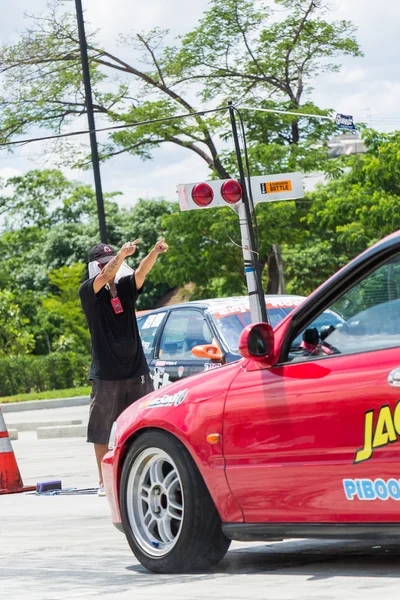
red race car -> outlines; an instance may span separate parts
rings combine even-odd
[[[273,329],[264,323],[246,326],[240,338],[241,360],[176,383],[152,393],[128,408],[115,423],[110,439],[110,450],[103,462],[105,485],[114,523],[123,530],[136,557],[149,570],[160,573],[193,571],[215,565],[226,553],[232,540],[263,541],[287,538],[377,538],[400,535],[400,230],[377,244],[345,266]],[[334,322],[320,325],[324,310],[336,316]]]

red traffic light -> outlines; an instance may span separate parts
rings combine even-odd
[[[226,202],[230,204],[234,204],[238,202],[242,199],[242,195],[243,193],[242,188],[239,182],[235,180],[228,180],[223,183],[221,187],[221,196]]]
[[[210,205],[214,197],[214,192],[210,185],[206,183],[199,183],[194,186],[191,193],[192,198],[196,205],[203,207]]]

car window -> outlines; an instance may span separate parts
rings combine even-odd
[[[337,328],[340,324],[344,322],[343,317],[331,310],[326,310],[316,319],[308,327],[308,329],[315,328],[324,335],[325,329],[331,327]],[[300,348],[301,346],[303,336],[300,333],[292,343],[292,348]]]
[[[214,319],[217,327],[232,353],[239,353],[239,339],[242,332],[246,326],[251,324],[251,316],[250,312],[242,312],[235,314],[231,314]],[[270,324],[275,327],[282,321],[284,317],[292,311],[294,307],[281,307],[277,308],[268,308],[268,316]]]
[[[167,312],[162,312],[160,313],[155,313],[148,315],[144,315],[137,318],[138,326],[144,352],[146,358],[150,358],[153,352],[155,343],[155,338],[158,330]]]
[[[204,362],[204,358],[199,358],[194,356],[191,351],[194,346],[212,343],[213,336],[203,313],[197,310],[185,309],[171,311],[163,332],[161,339],[159,353],[159,358],[166,360],[190,359]]]
[[[351,354],[400,346],[400,257],[396,257],[378,268],[356,284],[331,305],[328,310],[322,314],[328,317],[322,322],[321,315],[305,328],[291,344],[289,359],[304,359],[308,357],[327,356],[338,354]]]

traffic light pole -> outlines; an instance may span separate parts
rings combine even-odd
[[[102,190],[100,169],[97,142],[95,129],[95,125],[92,96],[89,66],[82,5],[81,0],[75,0],[81,58],[88,120],[92,162],[94,176],[97,206],[101,242],[107,243],[107,234],[103,195]]]
[[[258,322],[268,322],[264,292],[262,288],[261,275],[261,270],[256,250],[251,211],[239,142],[235,117],[234,108],[231,102],[228,102],[233,136],[241,184],[243,192],[242,202],[239,205],[238,210],[242,243],[242,247],[247,285],[250,304],[251,319],[253,323]]]

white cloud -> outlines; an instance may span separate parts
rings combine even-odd
[[[148,0],[144,2],[126,2],[126,0],[113,0],[111,12],[109,0],[83,0],[86,13],[86,17],[93,25],[102,29],[101,38],[113,41],[122,32],[149,30],[156,26],[165,29],[169,29],[176,34],[184,32],[195,24],[208,4],[208,0]]]
[[[22,174],[22,171],[16,168],[12,167],[3,167],[5,168],[0,168],[0,179],[2,179],[6,180],[12,177],[14,177],[18,176]]]
[[[121,160],[106,164],[102,166],[103,181],[108,183],[104,187],[105,191],[120,191],[124,194],[119,201],[123,206],[131,206],[139,198],[162,197],[171,201],[177,200],[176,191],[177,184],[188,182],[198,179],[207,179],[209,175],[206,166],[200,158],[194,154],[192,155],[181,149],[176,150],[175,154],[169,155],[165,149],[161,149],[155,161],[142,162],[138,158],[127,155]]]

